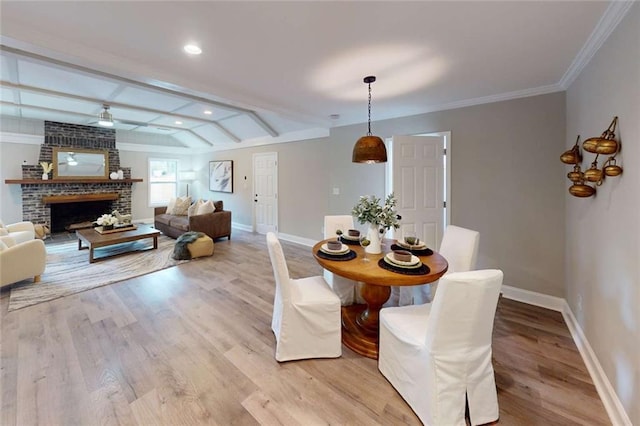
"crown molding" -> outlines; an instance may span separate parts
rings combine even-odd
[[[565,90],[561,86],[557,84],[552,85],[542,86],[534,88],[526,89],[481,97],[468,99],[440,105],[429,111],[424,112],[435,112],[460,108],[484,104],[504,101],[552,93]]]
[[[602,45],[614,30],[633,5],[634,1],[612,1],[587,40],[563,76],[558,84],[563,90],[567,90]]]

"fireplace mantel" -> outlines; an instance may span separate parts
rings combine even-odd
[[[115,180],[105,179],[92,179],[88,180],[78,179],[54,179],[50,180],[32,179],[5,179],[5,184],[37,185],[71,184],[101,184],[124,183],[130,183],[143,182],[143,179],[139,178],[133,178],[129,179],[119,179]]]

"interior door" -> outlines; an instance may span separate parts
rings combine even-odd
[[[278,185],[277,178],[278,174],[277,165],[277,152],[261,153],[253,155],[253,178],[254,200],[254,230],[259,233],[264,234],[268,232],[277,232],[278,228],[278,214],[277,191]]]
[[[444,166],[445,136],[394,136],[392,142],[392,174],[391,187],[398,201],[397,211],[402,217],[401,223],[402,227],[396,238],[402,238],[403,231],[415,231],[418,237],[430,247],[437,249],[442,237],[445,224],[444,204],[445,190],[445,171]]]

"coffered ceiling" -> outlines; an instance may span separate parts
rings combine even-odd
[[[367,87],[361,80],[368,75],[378,76],[372,87],[372,121],[474,104],[564,90],[627,11],[629,2],[572,1],[542,2],[535,1],[365,2],[267,2],[168,1],[116,2],[1,1],[0,5],[2,49],[0,53],[2,132],[32,128],[18,123],[35,123],[47,120],[94,125],[104,104],[109,105],[119,135],[128,142],[203,151],[234,148],[326,136],[330,127],[367,122]],[[181,48],[190,41],[200,45],[204,53],[189,57]]]

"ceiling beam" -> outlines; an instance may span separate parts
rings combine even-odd
[[[175,96],[188,99],[194,101],[211,105],[245,114],[255,121],[258,125],[267,131],[271,136],[275,137],[279,135],[275,130],[254,111],[249,109],[239,107],[203,97],[142,82],[86,67],[55,59],[34,53],[0,44],[0,51],[12,54],[17,56],[55,65],[61,67],[83,72],[95,76],[99,76],[117,82],[125,83],[135,87],[142,88]]]
[[[30,86],[12,83],[5,81],[0,81],[0,86],[24,91],[62,98],[73,99],[88,102],[96,103],[101,106],[104,104],[114,107],[136,111],[140,111],[183,119],[202,123],[212,125],[226,135],[235,142],[241,142],[240,138],[214,120],[208,120],[181,114],[154,109],[115,102],[106,102],[102,100],[94,98],[71,94]],[[185,130],[189,130],[183,127],[175,129]],[[161,127],[172,127],[162,124]],[[80,112],[75,114],[82,115]],[[70,113],[74,112],[64,111]],[[56,111],[52,109],[50,111]]]
[[[9,106],[20,108],[25,108],[42,111],[48,112],[61,113],[96,119],[97,119],[96,115],[92,114],[83,113],[72,111],[63,110],[32,105],[22,103],[18,104],[12,102],[4,101],[0,101],[0,105]],[[178,131],[183,131],[187,132],[191,134],[209,146],[213,146],[214,144],[205,139],[201,136],[194,132],[190,129],[168,125],[154,125],[154,127],[160,127],[167,128]],[[122,124],[135,126],[135,124],[128,124],[124,123]],[[114,121],[118,121],[117,119]]]

